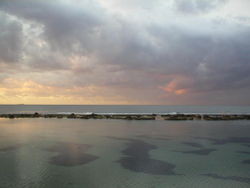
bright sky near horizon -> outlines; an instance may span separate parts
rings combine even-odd
[[[127,104],[191,104],[195,105],[204,104],[237,104],[241,105],[250,103],[250,0],[102,0],[0,0],[0,104]]]

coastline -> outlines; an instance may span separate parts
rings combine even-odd
[[[62,119],[60,118],[77,119],[110,119],[131,120],[175,120],[179,121],[192,120],[203,120],[207,121],[212,120],[212,121],[225,120],[250,120],[250,113],[241,114],[221,113],[40,113],[34,112],[36,113],[18,113],[0,114],[0,118],[7,118],[11,119],[20,118],[55,118]]]

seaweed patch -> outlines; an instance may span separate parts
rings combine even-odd
[[[188,154],[203,155],[208,155],[212,152],[217,150],[213,148],[207,148],[200,144],[195,142],[183,142],[181,143],[198,149],[195,150],[181,151],[176,151],[174,152],[179,152],[184,154]]]
[[[119,162],[123,168],[136,172],[140,172],[148,174],[159,175],[177,175],[174,171],[175,165],[167,162],[153,159],[151,159],[149,155],[149,151],[157,148],[155,145],[149,144],[143,141],[135,139],[129,139],[117,138],[120,140],[124,140],[130,142],[126,144],[127,148],[121,152],[125,155],[123,158],[122,156],[120,160],[116,161]]]
[[[23,145],[19,144],[15,144],[17,145],[7,146],[9,147],[0,148],[0,152],[6,152],[16,150],[18,149]]]
[[[222,145],[230,143],[236,143],[245,144],[249,144],[250,142],[250,137],[231,137],[223,139],[219,139],[208,137],[192,137],[196,139],[201,139],[210,141],[213,143],[211,144],[218,145]],[[248,147],[250,147],[249,145]]]
[[[237,151],[237,153],[246,154],[250,154],[250,152],[246,151]]]
[[[250,184],[250,178],[237,176],[222,176],[215,174],[210,173],[206,174],[201,174],[201,175],[209,177],[216,179],[226,180],[230,180],[240,182],[246,183]]]
[[[242,163],[245,164],[250,164],[250,159],[246,159],[248,160],[243,160]]]
[[[137,135],[136,137],[144,139],[148,139],[159,140],[168,141],[171,139],[161,136],[155,135],[149,136],[151,135]]]
[[[212,152],[217,150],[215,149],[206,148],[206,149],[193,150],[189,151],[174,151],[176,152],[180,152],[185,154],[189,154],[202,155],[208,155]]]
[[[204,146],[198,143],[194,142],[183,142],[181,143],[192,147],[200,148],[204,148]]]

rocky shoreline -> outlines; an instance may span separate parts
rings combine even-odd
[[[214,121],[219,120],[250,120],[250,114],[198,114],[200,113],[194,114],[185,114],[181,113],[171,114],[131,114],[127,113],[121,114],[114,114],[116,113],[111,114],[91,113],[86,114],[76,113],[71,113],[67,114],[65,113],[59,114],[61,113],[51,114],[45,114],[34,112],[36,113],[32,113],[4,114],[0,114],[0,118],[7,118],[11,119],[20,118],[58,118],[79,119],[110,119],[131,120],[210,120]]]

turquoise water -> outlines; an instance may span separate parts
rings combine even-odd
[[[114,120],[42,119],[0,119],[0,188],[28,188],[32,187],[61,188],[81,187],[88,188],[164,188],[168,187],[175,188],[212,188],[240,188],[250,188],[250,121],[223,121],[217,122],[209,121],[184,121],[180,122],[170,121],[136,121]]]

